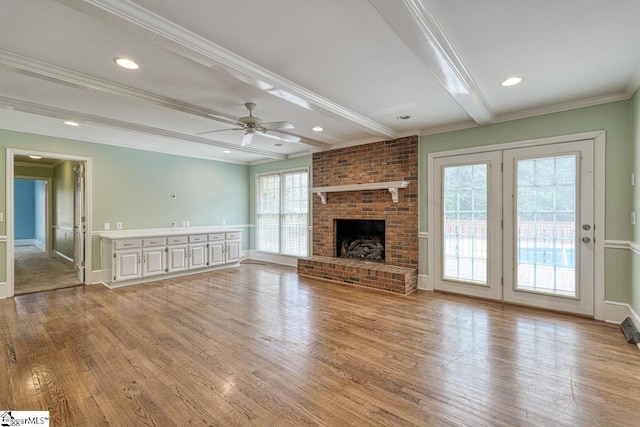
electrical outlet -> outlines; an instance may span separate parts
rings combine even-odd
[[[110,223],[106,222],[107,223],[104,223],[103,229],[106,231],[110,230]]]
[[[122,230],[123,226],[123,223],[121,222],[117,222],[116,225],[116,229],[118,230]]]
[[[635,211],[632,211],[631,214],[631,218],[630,216],[631,221],[631,225],[635,225],[636,223],[636,216]]]
[[[186,226],[189,227],[190,227],[190,220],[186,220]]]
[[[181,221],[181,226],[184,227],[186,226],[186,221],[184,220]]]

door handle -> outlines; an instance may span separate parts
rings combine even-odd
[[[582,241],[585,243],[589,243],[591,242],[591,238],[590,238],[586,236],[582,238]]]

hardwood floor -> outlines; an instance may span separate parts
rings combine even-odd
[[[65,289],[0,300],[0,410],[51,410],[52,425],[105,425],[328,426],[523,425],[610,426],[637,425],[640,402],[640,351],[627,343],[617,326],[587,319],[454,296],[420,291],[405,297],[297,277],[293,269],[269,265],[249,264],[233,269],[114,290],[98,285]]]

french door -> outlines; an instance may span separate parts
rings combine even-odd
[[[585,315],[594,315],[594,259],[593,140],[587,140],[438,158],[434,159],[434,228],[435,248],[434,285],[435,289]]]

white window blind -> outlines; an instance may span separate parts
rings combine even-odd
[[[295,256],[306,256],[308,252],[308,170],[299,170],[271,174],[261,175],[257,177],[257,250]]]

